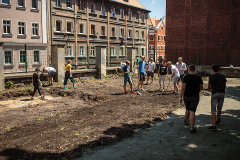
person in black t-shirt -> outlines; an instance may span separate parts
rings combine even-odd
[[[160,84],[159,90],[161,90],[161,81],[163,81],[163,90],[162,90],[164,93],[165,89],[165,80],[168,75],[168,67],[166,63],[168,62],[166,61],[168,60],[164,59],[162,64],[160,65],[159,66],[158,74],[159,80],[159,86]]]
[[[45,97],[41,94],[40,87],[41,85],[42,87],[42,84],[40,80],[38,72],[39,74],[40,70],[38,67],[34,70],[36,71],[33,75],[32,82],[34,87],[34,91],[33,91],[31,99],[33,99],[34,95],[37,89],[42,99]]]
[[[223,106],[225,94],[226,82],[227,82],[226,77],[222,74],[218,73],[219,69],[219,66],[217,65],[213,65],[212,68],[212,70],[214,74],[209,77],[208,89],[212,89],[211,106],[211,112],[212,122],[212,126],[208,128],[209,130],[214,131],[216,130],[216,124],[220,123],[221,120],[220,119],[221,111]],[[216,115],[216,107],[217,109],[217,118]]]
[[[201,77],[195,74],[195,66],[193,65],[192,64],[189,68],[189,70],[190,74],[186,75],[184,79],[182,84],[182,88],[180,96],[179,101],[182,102],[182,97],[184,94],[184,101],[186,108],[185,116],[185,120],[184,121],[185,125],[189,125],[188,120],[190,115],[191,129],[191,133],[193,133],[197,132],[195,128],[194,129],[195,119],[195,114],[199,101],[199,93],[203,88],[203,82]]]

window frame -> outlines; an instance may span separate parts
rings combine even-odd
[[[3,35],[12,35],[12,20],[10,19],[4,19],[2,20],[3,28]],[[4,26],[9,26],[10,27],[10,33],[4,33]],[[4,24],[4,21],[10,21],[10,24],[8,25],[9,24]]]
[[[95,52],[96,54],[95,46],[91,46],[90,51],[91,49],[91,57],[96,57],[96,56]],[[95,54],[92,54],[93,53]]]
[[[95,14],[96,10],[96,5],[94,3],[90,3],[90,12],[91,14]],[[91,6],[92,7],[93,4],[93,12],[92,10]]]
[[[125,32],[124,28],[120,28],[120,36],[121,38],[124,37],[125,33]],[[121,31],[123,30],[123,34]],[[122,33],[122,36],[121,34]]]
[[[104,16],[105,16],[106,10],[105,6],[103,5],[102,4],[100,8],[101,10],[101,15]]]
[[[62,4],[61,0],[56,0],[56,7],[61,7],[62,6],[61,2]],[[59,4],[58,5],[58,3],[59,3]]]
[[[4,49],[4,65],[14,65],[14,58],[13,60],[14,54],[14,50],[12,49]],[[6,63],[5,55],[5,51],[10,51],[11,53],[11,63]]]
[[[139,30],[136,30],[136,33],[135,38],[138,39],[139,39]]]
[[[56,27],[55,32],[62,32],[62,20],[56,20],[55,23],[55,29]],[[60,22],[60,31],[57,30],[57,22]]]
[[[38,10],[39,6],[38,4],[38,0],[31,0],[31,8],[33,10]],[[37,1],[36,2],[37,7],[35,8],[33,8],[33,2],[32,4],[33,1]]]
[[[91,33],[90,31],[91,34],[89,35],[95,35],[96,33],[96,25],[95,24],[91,24],[90,26],[91,28],[90,29]],[[94,33],[92,33],[92,26],[94,26]]]
[[[66,23],[67,27],[66,25],[67,31],[67,33],[74,33],[73,32],[73,22],[71,21],[67,21],[67,25]],[[71,29],[70,27],[71,31],[69,32],[68,29],[68,24],[71,24]]]
[[[27,32],[26,26],[27,28],[26,21],[18,21],[18,35],[21,36],[26,36],[27,35],[26,30]],[[19,34],[19,26],[20,28],[19,23],[24,23],[24,33],[26,34]]]
[[[84,29],[85,29],[84,24],[85,23],[80,23],[79,26],[79,34],[84,34],[85,34]],[[83,32],[81,33],[81,24],[83,27],[82,26],[83,30],[82,28]]]
[[[23,1],[23,5],[18,5],[18,0],[17,1],[17,7],[27,8],[26,7],[26,0],[21,0]]]
[[[25,62],[23,63],[21,63],[21,52],[24,51],[25,53],[25,49],[20,49],[19,52],[19,64],[21,65],[26,64],[27,60],[26,58],[27,58],[25,54],[24,52],[25,59]]]
[[[128,12],[128,20],[131,21],[132,21],[132,11],[130,9]]]
[[[117,47],[111,47],[111,55],[112,57],[116,56],[116,49],[115,48]]]
[[[119,56],[125,56],[125,46],[120,46],[119,51]],[[120,53],[122,52],[122,54]],[[122,48],[122,51],[121,50]]]
[[[11,4],[11,0],[8,0],[8,3],[3,3],[3,0],[1,0],[1,5],[3,5],[10,6]]]
[[[66,9],[72,9],[72,0],[66,0],[66,5]],[[69,8],[67,4],[70,3],[70,7]]]
[[[80,46],[79,48],[80,52],[80,55],[78,56],[83,57],[85,56],[85,47],[84,46]],[[83,48],[83,49],[82,50],[82,48]]]
[[[106,34],[106,26],[101,26],[101,36],[105,36]],[[102,30],[103,32],[103,27],[104,29],[104,34],[103,34]]]
[[[111,27],[111,35],[112,37],[116,37],[116,27]]]
[[[31,24],[32,32],[32,37],[40,37],[40,23],[36,22],[32,22]],[[37,24],[38,26],[38,34],[37,35],[33,35],[33,24]],[[34,26],[34,28],[35,28],[35,27]]]
[[[77,9],[81,10],[79,11],[85,11],[85,0],[78,0],[78,6],[79,8]],[[83,8],[82,10],[81,9],[81,5]],[[80,3],[83,2],[82,4]]]
[[[40,50],[38,49],[34,49],[36,50],[33,50],[33,64],[41,64],[41,62],[40,59],[41,61]],[[35,61],[34,57],[35,59],[34,55],[35,57],[34,52],[37,51],[38,51],[38,54],[39,62],[34,62]]]
[[[128,37],[126,38],[132,38],[132,30],[129,29],[128,32]]]
[[[149,35],[149,41],[154,41],[154,36],[153,35]],[[152,40],[151,38],[152,36]]]
[[[124,13],[124,9],[120,9],[120,19],[124,19],[125,14]]]
[[[115,19],[116,15],[115,8],[113,6],[111,9],[111,17],[114,17]]]
[[[145,32],[143,30],[141,33],[141,39],[145,39]]]
[[[70,45],[68,45],[67,48],[67,57],[73,57],[73,47]],[[69,53],[70,51],[70,55]]]

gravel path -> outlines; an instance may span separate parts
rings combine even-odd
[[[184,118],[185,109],[180,109],[171,114],[170,117],[163,121],[155,123],[149,131],[143,131],[131,138],[118,143],[115,145],[86,153],[83,157],[79,158],[79,160],[123,160],[144,160],[185,159],[216,159],[220,160],[227,159],[239,159],[240,155],[240,80],[232,78],[228,84],[225,101],[223,108],[223,113],[221,117],[222,122],[217,127],[217,132],[212,132],[207,129],[211,124],[210,109],[210,95],[206,95],[202,96],[196,113],[196,128],[199,133],[193,134],[190,133],[190,128],[184,126],[183,122]]]

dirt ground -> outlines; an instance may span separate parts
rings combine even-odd
[[[54,86],[42,87],[42,91],[45,96],[44,100],[40,99],[38,93],[35,94],[35,100],[30,100],[30,96],[33,86],[24,86],[0,92],[0,159],[71,159],[75,157],[79,157],[85,152],[94,148],[111,145],[126,138],[130,137],[135,133],[149,129],[154,121],[160,121],[173,111],[183,106],[178,101],[178,95],[172,94],[173,87],[171,82],[167,92],[163,92],[157,91],[158,87],[158,80],[155,80],[153,85],[144,86],[145,92],[141,91],[142,95],[131,94],[123,95],[123,77],[120,75],[112,75],[104,80],[95,80],[77,81],[77,87],[73,88],[71,83],[67,84],[68,90],[63,90],[63,85],[55,82]],[[133,75],[134,88],[136,88],[137,80],[137,76]],[[129,85],[126,89],[129,90]]]

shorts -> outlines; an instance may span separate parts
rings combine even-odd
[[[132,85],[132,82],[131,77],[124,77],[124,86],[126,86],[127,82],[131,85]]]
[[[145,81],[145,75],[143,74],[139,74],[139,81]]]
[[[154,77],[154,73],[150,71],[148,71],[147,76],[149,76]]]
[[[182,74],[184,75],[180,75],[180,77],[178,81],[181,81],[179,80],[183,81],[184,80],[184,76],[186,75]]]
[[[48,75],[49,79],[50,77],[54,77],[54,76],[56,72],[56,70],[51,70]]]
[[[216,112],[216,107],[218,111],[221,111],[223,106],[224,101],[225,93],[214,93],[216,94],[212,94],[211,101],[211,112]]]
[[[177,81],[181,78],[179,77],[174,77],[173,82],[173,83],[177,83]]]
[[[196,112],[197,107],[199,103],[199,97],[184,97],[184,101],[186,108],[186,110],[193,111],[191,112]]]

